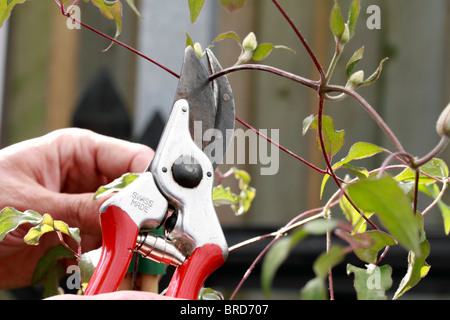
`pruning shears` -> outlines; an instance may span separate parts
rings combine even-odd
[[[101,258],[85,292],[86,296],[116,291],[124,277],[133,254],[136,251],[145,257],[158,262],[172,265],[176,267],[165,296],[184,298],[195,300],[205,280],[226,261],[228,253],[228,246],[213,205],[212,194],[214,179],[214,170],[221,161],[231,140],[229,130],[234,130],[235,107],[230,85],[225,75],[209,82],[210,75],[223,69],[210,49],[206,51],[208,68],[205,67],[192,47],[186,47],[182,69],[172,109],[154,156],[148,167],[136,180],[103,203],[100,209],[100,217],[103,239]],[[156,236],[148,232],[164,226],[164,236]],[[202,139],[207,135],[211,140]]]

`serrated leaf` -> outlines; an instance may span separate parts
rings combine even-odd
[[[195,23],[202,9],[205,2],[205,0],[188,0],[188,2],[190,13],[190,17],[191,23]]]
[[[370,85],[374,83],[380,77],[383,67],[384,63],[388,60],[388,58],[384,58],[380,63],[379,66],[375,72],[368,78],[361,83],[361,85]]]
[[[13,231],[17,229],[21,224],[28,223],[35,225],[40,223],[42,219],[42,215],[34,211],[30,210],[25,211],[21,212],[11,207],[5,207],[0,213],[0,242],[4,239],[8,233]]]
[[[341,37],[344,32],[345,28],[345,23],[342,16],[341,10],[336,0],[335,3],[332,9],[330,17],[330,28],[335,37],[338,39]]]
[[[392,285],[392,269],[388,264],[380,267],[372,264],[368,265],[366,269],[359,268],[348,263],[347,268],[347,275],[354,274],[354,285],[357,295],[358,300],[386,300],[387,298],[385,293]]]
[[[9,1],[4,0],[0,1],[0,28],[2,27],[4,22],[10,17],[11,12],[16,5],[18,4],[22,4],[26,1],[24,0],[15,0]]]
[[[234,11],[241,8],[245,3],[246,0],[221,0],[221,4],[229,10],[232,11]]]
[[[349,27],[350,34],[350,38],[352,38],[354,35],[357,21],[360,11],[360,0],[354,0],[351,5],[350,8],[348,17],[348,21],[347,23]]]
[[[346,69],[346,75],[347,79],[349,79],[356,65],[363,57],[365,47],[363,45],[363,47],[356,51],[351,58],[347,64]]]
[[[358,257],[361,260],[367,263],[375,264],[378,259],[378,252],[386,247],[396,245],[396,241],[393,237],[386,233],[382,231],[377,230],[373,230],[362,233],[355,234],[349,237],[355,241],[362,246],[354,250],[354,252]]]
[[[328,116],[322,116],[322,133],[326,153],[331,156],[336,154],[340,150],[344,144],[344,137],[345,133],[344,130],[336,130],[334,124],[333,119]],[[318,117],[316,116],[314,120],[310,124],[310,128],[318,130]],[[319,140],[319,135],[317,134],[317,141],[319,149],[323,148]]]
[[[111,194],[111,193],[119,191],[127,186],[135,180],[141,174],[137,173],[127,173],[108,184],[100,187],[96,192],[94,196],[94,200],[95,199]]]
[[[389,233],[404,247],[415,252],[420,257],[419,232],[419,228],[409,198],[404,193],[397,183],[392,177],[386,175],[380,178],[373,177],[359,181],[353,184],[349,185],[347,190],[350,197],[357,206],[362,210],[368,212],[375,212]]]

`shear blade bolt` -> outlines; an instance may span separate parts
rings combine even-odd
[[[180,157],[173,165],[172,169],[172,173],[175,181],[181,186],[187,188],[194,188],[199,185],[203,177],[203,173],[201,165],[194,159],[190,157]]]

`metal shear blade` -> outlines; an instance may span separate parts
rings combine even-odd
[[[232,137],[229,133],[234,131],[235,107],[231,87],[226,77],[219,77],[213,81],[209,81],[210,74],[216,73],[222,70],[221,66],[213,53],[209,48],[206,51],[209,73],[193,48],[189,46],[185,51],[181,74],[175,98],[175,102],[181,99],[185,99],[189,103],[190,109],[189,127],[191,136],[199,147],[205,152],[215,168],[220,164]],[[216,129],[213,135],[209,134],[204,135],[211,129]],[[200,123],[201,131],[197,128]],[[200,137],[202,141],[197,141]]]

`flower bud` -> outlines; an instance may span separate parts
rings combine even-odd
[[[345,24],[345,26],[344,31],[339,40],[339,44],[342,45],[343,45],[347,44],[350,40],[350,32],[348,24]]]
[[[199,58],[202,58],[204,55],[204,53],[200,44],[201,43],[196,42],[193,47],[194,49],[194,50]]]
[[[437,133],[441,136],[447,135],[446,136],[450,137],[450,102],[445,109],[443,111],[439,117],[436,126]]]
[[[364,75],[365,77],[364,71],[360,70],[352,74],[349,79],[347,83],[346,87],[351,89],[354,90],[359,87],[364,80]]]
[[[243,47],[245,51],[249,51],[253,52],[257,47],[257,40],[255,34],[252,32],[250,32],[243,41]]]

